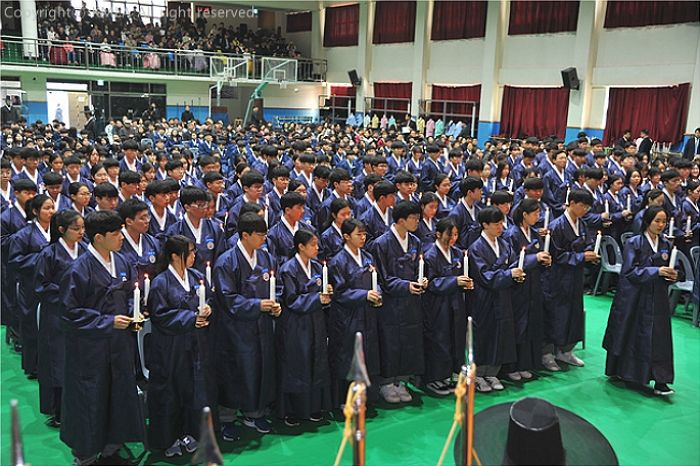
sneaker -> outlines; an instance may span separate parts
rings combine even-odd
[[[228,441],[236,441],[240,439],[240,435],[236,427],[233,422],[223,424],[222,431],[222,436],[223,440]]]
[[[660,396],[668,396],[675,393],[675,391],[666,384],[662,383],[655,383],[654,390],[654,394]]]
[[[309,418],[310,421],[313,422],[320,422],[324,420],[324,416],[323,413],[319,412],[317,413],[312,413]]]
[[[284,419],[284,424],[288,427],[297,427],[301,424],[300,423],[296,418],[290,416],[286,416]]]
[[[192,453],[195,452],[198,446],[198,442],[191,436],[189,435],[185,435],[180,441],[180,445],[185,448],[185,449],[188,453]]]
[[[399,394],[396,391],[396,387],[392,384],[387,384],[380,387],[380,394],[385,401],[392,404],[400,403],[401,401]]]
[[[573,366],[582,367],[584,366],[584,361],[574,355],[573,351],[566,352],[562,352],[558,351],[556,355],[555,359],[566,363]]]
[[[520,373],[516,371],[517,372],[508,373],[507,376],[511,381],[520,381],[522,378]]]
[[[266,434],[271,432],[271,426],[270,422],[263,418],[257,418],[243,417],[243,424],[248,427],[255,429],[258,432],[262,434]]]
[[[433,381],[426,384],[425,388],[434,394],[441,396],[445,396],[450,395],[450,391],[448,387],[441,381]]]
[[[494,390],[499,391],[504,390],[504,387],[505,388],[497,377],[485,377],[485,379]]]
[[[397,393],[399,397],[401,402],[408,403],[406,402],[411,402],[413,399],[406,386],[404,383],[399,383],[397,386],[395,383],[395,390]]]
[[[172,446],[165,450],[165,456],[169,458],[176,456],[182,456],[182,452],[180,444],[180,440],[176,440],[173,444]]]
[[[550,371],[555,372],[561,371],[561,367],[557,364],[555,360],[554,355],[550,354],[545,354],[542,358],[542,364],[544,368]]]
[[[456,387],[458,383],[459,382],[451,377],[444,380],[443,379],[443,383],[445,386],[450,392],[452,395],[455,391]]]
[[[475,387],[477,391],[484,393],[491,392],[492,388],[490,384],[482,377],[476,377],[475,380],[476,385]]]
[[[61,424],[59,419],[54,416],[51,416],[46,422],[46,423],[49,427],[56,428],[60,428],[60,426]]]
[[[533,378],[533,374],[531,372],[527,371],[519,371],[519,375],[520,375],[522,379],[528,380]]]

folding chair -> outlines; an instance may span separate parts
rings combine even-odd
[[[622,256],[620,248],[613,237],[606,235],[602,237],[600,250],[601,256],[601,264],[592,295],[596,296],[600,283],[604,273],[620,274],[622,265]],[[613,257],[614,261],[611,261],[611,250]]]
[[[137,332],[137,342],[139,357],[140,364],[142,372],[147,382],[149,379],[149,371],[146,366],[145,359],[144,347],[145,337],[152,332],[152,325],[150,319],[149,319],[144,322],[142,329]]]
[[[690,253],[692,261],[692,264],[696,269],[700,260],[700,246],[695,246],[690,249]]]
[[[668,289],[670,305],[672,314],[674,313],[677,304],[681,297],[683,297],[684,303],[684,312],[687,313],[693,291],[695,277],[694,276],[694,271],[690,261],[686,255],[679,250],[677,258],[685,277],[684,275],[684,281],[671,284]],[[694,306],[693,317],[693,325],[698,326],[698,306]]]
[[[632,232],[626,232],[621,235],[620,245],[621,249],[624,249],[624,245],[628,239],[636,235]]]

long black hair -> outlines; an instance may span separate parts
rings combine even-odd
[[[175,235],[168,237],[164,244],[156,265],[156,274],[160,273],[167,269],[170,264],[170,258],[172,254],[176,254],[185,261],[189,255],[190,247],[194,246],[194,242],[189,238],[183,235]]]
[[[51,238],[50,243],[52,244],[58,241],[65,233],[69,226],[73,224],[78,218],[82,218],[80,214],[73,209],[66,209],[53,215],[51,220],[50,229],[50,234]],[[62,227],[63,231],[60,231]]]
[[[644,233],[652,222],[659,212],[664,212],[666,215],[666,219],[667,223],[669,219],[669,215],[662,206],[649,206],[645,211],[643,215],[641,228],[641,232]],[[670,232],[671,234],[674,232]]]

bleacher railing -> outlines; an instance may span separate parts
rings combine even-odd
[[[212,59],[219,60],[223,58],[245,58],[252,61],[247,79],[260,80],[263,68],[262,63],[264,57],[255,55],[228,54],[201,50],[167,49],[140,46],[136,47],[81,41],[69,41],[25,38],[12,36],[1,36],[0,41],[0,61],[5,64],[33,67],[50,67],[93,70],[130,73],[163,74],[178,76],[210,77],[210,70]],[[327,60],[308,58],[298,58],[298,68],[297,81],[306,82],[320,82],[325,81],[327,69]]]

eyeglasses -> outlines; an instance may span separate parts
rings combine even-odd
[[[68,230],[79,232],[85,231],[85,227],[84,226],[80,226],[72,225],[68,227]]]
[[[267,233],[254,232],[255,235],[262,239],[266,239],[268,235],[267,234]]]

